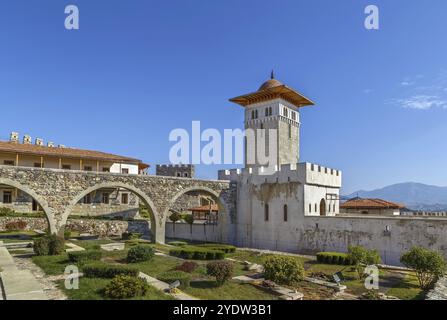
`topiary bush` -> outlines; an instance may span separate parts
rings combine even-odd
[[[137,277],[139,274],[139,270],[135,268],[126,266],[116,265],[109,265],[104,263],[98,262],[94,262],[85,265],[81,268],[83,273],[85,277],[92,278],[114,278],[115,276],[122,275]]]
[[[199,266],[196,262],[190,261],[185,261],[180,265],[175,268],[175,270],[190,273],[194,272],[198,267]]]
[[[297,283],[304,278],[304,268],[301,262],[296,259],[292,257],[280,256],[275,256],[273,257],[267,258],[264,264],[264,273],[265,279],[273,281],[278,284],[292,285]]]
[[[101,259],[102,257],[102,252],[98,250],[88,250],[86,251],[71,252],[67,254],[70,262],[77,264],[84,264],[89,261],[96,261]]]
[[[320,252],[315,256],[317,256],[317,260],[319,263],[328,264],[348,265],[352,265],[352,263],[348,254],[347,253],[327,252]]]
[[[127,261],[130,263],[134,263],[148,261],[152,259],[154,255],[154,250],[151,246],[145,245],[138,245],[129,249],[127,256]]]
[[[41,255],[39,256],[48,255],[57,255],[62,254],[65,250],[65,240],[62,238],[54,234],[46,235],[42,237],[38,238],[34,240],[33,248],[36,255]]]
[[[212,262],[208,263],[206,267],[207,269],[207,274],[210,276],[215,277],[216,281],[219,286],[223,285],[224,283],[232,277],[233,273],[233,263],[232,263],[228,261],[215,261],[217,262]]]
[[[144,296],[148,290],[148,286],[147,282],[143,279],[138,277],[122,275],[117,275],[119,276],[114,277],[110,283],[105,287],[104,293],[106,297],[114,299],[125,299],[139,297]]]
[[[225,252],[218,250],[199,247],[187,246],[189,247],[181,247],[169,250],[170,255],[178,257],[185,259],[204,260],[221,260],[225,258]]]
[[[179,289],[184,289],[190,286],[191,276],[190,274],[182,271],[168,271],[157,276],[157,278],[161,281],[171,284],[178,280],[180,283]]]

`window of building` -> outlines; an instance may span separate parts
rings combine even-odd
[[[283,214],[284,222],[287,222],[288,220],[288,206],[286,205],[284,205],[283,210]]]
[[[110,168],[103,167],[102,170],[102,172],[110,172]]]
[[[109,204],[110,197],[109,193],[103,193],[102,196],[102,203],[105,204]]]
[[[189,176],[188,173],[184,173],[184,177],[188,177]]]
[[[318,207],[316,203],[315,206],[315,212],[318,212]]]
[[[180,172],[176,172],[176,176],[179,177],[181,177],[181,173]]]
[[[265,115],[266,117],[269,116],[269,108],[266,108],[265,111]]]
[[[41,163],[35,163],[32,165],[36,168],[41,168]]]
[[[87,171],[92,171],[92,167],[90,166],[84,166],[84,170]]]
[[[4,191],[3,194],[3,203],[8,204],[12,203],[12,192],[10,191]]]
[[[71,165],[63,164],[62,167],[63,170],[71,170]]]
[[[296,113],[292,111],[291,112],[292,120],[296,121]]]
[[[127,168],[122,168],[121,173],[124,174],[129,174],[129,169]]]
[[[255,119],[258,119],[258,110],[255,110]]]
[[[292,131],[291,124],[288,124],[288,138],[291,139],[292,135]]]
[[[12,160],[4,160],[4,165],[13,166],[15,165],[15,162]]]
[[[311,164],[311,171],[314,171],[314,164]]]
[[[92,202],[91,199],[91,194],[87,194],[89,195],[84,196],[83,201],[84,204],[90,204]]]
[[[309,213],[313,212],[312,211],[312,207],[310,203],[309,205]]]
[[[253,119],[255,119],[255,114],[254,110],[252,110],[251,117]]]
[[[269,221],[269,206],[270,205],[266,204],[264,206],[264,215],[265,221]]]
[[[123,193],[121,196],[121,203],[124,204],[128,204],[129,202],[129,195],[127,193]]]
[[[284,117],[286,117],[287,119],[288,115],[288,111],[286,107],[283,108],[283,113]]]
[[[272,107],[267,108],[269,109],[269,116],[272,116]]]
[[[333,211],[331,212],[335,212],[335,207],[336,207],[334,203],[333,206]]]

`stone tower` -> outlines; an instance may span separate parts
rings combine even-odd
[[[280,166],[286,164],[297,164],[299,161],[300,119],[299,108],[315,104],[312,101],[288,86],[275,79],[272,71],[271,78],[262,84],[258,91],[233,98],[229,101],[239,104],[245,108],[245,129],[254,132],[254,137],[249,138],[249,133],[247,133],[245,150],[245,167],[250,168],[262,166],[266,166],[265,159],[258,157],[265,154],[268,158],[273,150],[274,153],[270,159],[268,166]],[[265,144],[264,150],[260,149]]]

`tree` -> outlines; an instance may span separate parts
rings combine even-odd
[[[364,271],[364,266],[379,264],[381,260],[380,256],[377,250],[369,250],[361,246],[348,246],[348,253],[349,259],[353,264],[358,274],[359,279],[361,279],[365,276]]]
[[[192,227],[194,222],[194,218],[192,214],[187,214],[183,216],[184,221],[190,225],[190,231],[192,237]]]
[[[169,217],[169,218],[173,223],[173,230],[175,236],[175,223],[180,220],[181,220],[181,215],[177,212],[173,212]]]
[[[406,267],[414,269],[416,271],[416,275],[418,279],[419,284],[422,289],[429,289],[439,278],[443,276],[446,270],[446,262],[441,254],[436,251],[431,250],[420,247],[413,247],[408,251],[401,256],[400,260]]]

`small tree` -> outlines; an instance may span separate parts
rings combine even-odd
[[[192,239],[192,227],[194,222],[194,218],[192,214],[187,214],[183,216],[184,221],[190,225],[190,229],[191,237]]]
[[[359,280],[365,276],[364,271],[364,267],[368,265],[372,265],[379,264],[381,260],[380,256],[377,250],[369,250],[361,246],[349,246],[348,251],[349,260],[352,262],[358,274]]]
[[[304,269],[302,264],[296,259],[292,257],[280,256],[274,256],[267,259],[264,264],[264,273],[265,279],[273,281],[278,284],[282,284],[291,285],[295,284],[303,279],[304,275]]]
[[[443,276],[446,270],[446,262],[441,254],[435,251],[427,249],[420,247],[414,247],[402,255],[400,259],[401,263],[405,265],[406,267],[414,269],[416,271],[416,275],[418,279],[419,284],[422,289],[427,289],[431,287],[439,278]]]
[[[173,231],[175,235],[175,223],[181,219],[181,215],[179,213],[175,212],[173,212],[169,217],[169,218],[173,223]]]
[[[233,271],[233,265],[231,262],[225,261],[214,261],[216,262],[211,262],[207,264],[207,274],[216,278],[216,281],[219,286],[223,285],[224,283],[232,277]]]

